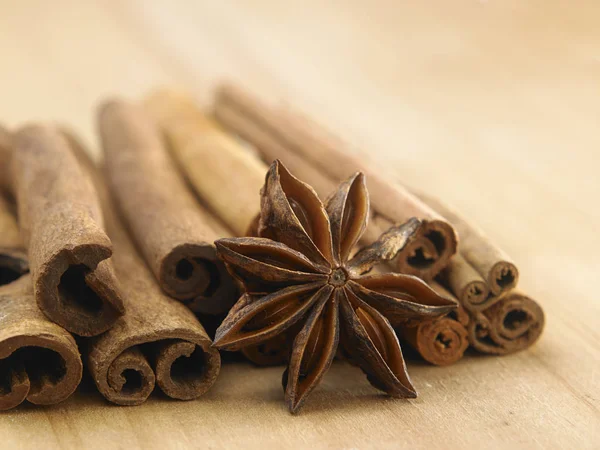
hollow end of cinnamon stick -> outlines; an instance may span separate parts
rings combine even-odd
[[[169,397],[181,400],[190,400],[198,398],[209,390],[217,378],[221,365],[219,352],[211,347],[211,340],[206,336],[201,336],[195,329],[200,325],[175,329],[155,325],[156,331],[139,332],[121,336],[121,341],[117,342],[118,334],[112,331],[91,345],[88,354],[88,363],[90,371],[99,390],[105,398],[113,403],[126,406],[134,406],[144,403],[153,391],[156,384]],[[175,317],[169,321],[176,322],[181,319]]]
[[[448,287],[453,294],[458,298],[462,306],[470,311],[475,312],[485,309],[494,300],[490,296],[490,291],[487,283],[475,269],[458,253],[452,257],[448,264],[442,271],[437,278],[444,286]]]
[[[26,400],[36,405],[48,405],[58,403],[66,399],[75,391],[81,379],[83,367],[76,342],[70,334],[57,325],[48,321],[38,309],[33,296],[30,276],[25,276],[14,282],[0,288],[0,308],[2,312],[0,319],[0,410],[7,410],[17,406]]]
[[[454,319],[449,317],[444,317],[436,320],[420,322],[417,326],[408,328],[403,333],[403,337],[418,351],[422,358],[432,364],[441,366],[453,364],[462,358],[469,344],[466,328],[461,323]]]
[[[419,353],[422,358],[432,364],[441,366],[453,364],[462,358],[469,345],[468,333],[466,327],[469,321],[469,316],[463,308],[460,306],[446,316],[431,320],[425,320],[399,330],[402,337]],[[429,285],[440,295],[458,303],[457,299],[447,290],[437,282],[433,282]]]
[[[538,340],[542,333],[545,323],[545,317],[543,311],[537,302],[518,291],[514,290],[505,294],[487,309],[474,315],[468,327],[470,343],[475,349],[483,353],[500,355],[513,353],[528,348]]]
[[[499,295],[504,292],[507,292],[517,286],[519,275],[517,267],[511,261],[497,261],[489,271],[487,278],[487,282],[489,286],[490,290],[493,295]]]
[[[446,221],[424,219],[418,236],[407,247],[399,256],[397,260],[397,267],[401,272],[417,276],[427,281],[432,280],[448,263],[451,257],[456,253],[458,244],[458,238],[453,228]]]
[[[489,296],[489,290],[487,284],[481,281],[477,280],[472,280],[464,285],[463,289],[459,292],[459,296],[463,305],[467,308],[475,310],[481,305],[485,303]]]
[[[51,320],[77,335],[87,337],[98,335],[108,330],[125,311],[116,286],[116,281],[112,267],[107,264],[107,260],[112,254],[111,246],[95,244],[80,244],[71,249],[65,249],[55,254],[43,267],[36,271],[37,275],[34,286],[38,306]]]
[[[159,281],[166,293],[175,298],[182,300],[196,297],[215,290],[220,281],[219,272],[216,266],[217,260],[213,244],[204,246],[185,243],[176,247],[163,259],[159,274]]]
[[[191,400],[199,397],[209,390],[216,376],[215,370],[215,364],[210,360],[215,358],[212,353],[192,342],[176,340],[159,343],[156,355],[156,366],[155,370],[157,382],[162,391],[171,398],[182,400]]]
[[[108,386],[111,393],[109,400],[116,404],[124,406],[135,406],[141,404],[146,401],[155,388],[156,379],[155,374],[146,357],[142,352],[139,347],[134,346],[127,349],[116,358],[113,361],[108,370],[107,378]]]

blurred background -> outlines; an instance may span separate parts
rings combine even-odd
[[[420,439],[441,436],[460,443],[521,443],[533,440],[539,446],[598,447],[598,372],[587,370],[598,358],[600,207],[600,0],[37,0],[0,0],[0,123],[13,128],[35,120],[59,121],[75,129],[98,156],[95,120],[97,104],[115,94],[136,101],[157,87],[173,86],[189,90],[203,106],[209,107],[216,85],[230,80],[260,97],[285,102],[318,121],[351,144],[350,151],[359,152],[381,164],[404,183],[435,195],[458,208],[513,257],[520,269],[520,287],[543,305],[548,322],[538,346],[509,358],[465,360],[446,373],[425,364],[414,369],[418,377],[428,373],[441,386],[439,403],[418,400],[404,408],[412,434],[378,420],[392,409],[387,405],[371,422],[318,414],[273,426],[272,442],[290,444],[292,437],[309,445],[334,430],[345,443],[354,436],[383,438],[416,448]],[[167,424],[193,423],[193,430],[201,430],[202,418],[192,403],[171,403],[160,401],[126,413],[138,421],[122,420],[112,411],[85,416],[83,407],[52,415],[40,409],[38,422],[26,414],[13,416],[3,426],[21,439],[46,438],[38,429],[21,435],[28,424],[45,423],[48,429],[69,430],[77,442],[114,436],[115,430],[134,429],[123,445],[151,445]],[[240,412],[226,407],[247,385],[223,393],[223,399],[199,403],[222,413],[221,438],[231,439],[228,420]],[[240,427],[246,437],[265,429],[260,421],[263,405],[241,397],[241,413],[253,417],[252,425]],[[216,446],[212,428],[204,442],[182,431],[191,446]],[[359,418],[360,397],[351,398],[346,409]],[[279,401],[279,387],[255,393]],[[418,386],[426,394],[435,390],[427,381]],[[496,404],[476,393],[485,391],[499,400]],[[279,384],[279,370],[269,373]]]
[[[454,204],[482,225],[522,266],[523,282],[541,297],[549,291],[573,295],[573,287],[548,286],[547,280],[531,276],[534,266],[537,274],[553,277],[557,266],[572,265],[574,277],[592,276],[599,269],[595,254],[587,251],[587,243],[597,239],[600,211],[592,206],[600,193],[598,178],[600,143],[600,1],[522,0],[485,1],[313,0],[294,1],[262,0],[177,1],[110,0],[0,1],[0,121],[11,126],[42,118],[69,123],[96,149],[94,115],[99,100],[114,94],[136,99],[158,86],[175,85],[189,89],[201,103],[209,105],[215,85],[225,79],[234,81],[263,97],[281,99],[316,119],[387,167],[406,183],[434,193]],[[576,220],[580,239],[557,254],[556,247]]]

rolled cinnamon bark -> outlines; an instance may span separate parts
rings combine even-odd
[[[19,277],[27,265],[24,253],[20,250],[22,244],[18,231],[14,212],[7,201],[0,195],[0,366],[0,410],[10,409],[27,400],[34,404],[47,405],[63,401],[73,393],[81,380],[82,372],[82,364],[77,346],[72,336],[61,327],[53,323],[41,313],[35,301],[31,279],[29,275]],[[6,272],[4,264],[8,261],[11,272]]]
[[[121,283],[126,312],[109,331],[88,341],[86,352],[87,366],[100,392],[111,402],[122,405],[137,405],[143,403],[154,389],[156,383],[166,395],[176,399],[187,400],[198,398],[212,386],[220,370],[220,357],[218,351],[211,347],[212,343],[202,326],[192,312],[180,302],[165,295],[143,260],[134,247],[117,214],[106,185],[99,171],[84,153],[78,155],[92,175],[100,197],[109,235],[114,243],[114,261],[117,274]]]
[[[158,131],[150,119],[140,108],[119,100],[104,104],[99,113],[99,128],[103,145],[108,180],[121,213],[147,263],[154,273],[164,291],[171,296],[192,305],[197,312],[218,314],[227,311],[237,298],[237,291],[223,264],[217,257],[213,242],[220,237],[207,223],[205,215],[187,188],[165,150]]]
[[[495,302],[490,307],[479,313],[474,313],[468,326],[469,340],[472,347],[481,352],[491,354],[502,355],[526,349],[537,341],[543,331],[545,320],[543,311],[535,301],[518,290],[514,290],[495,298]]]
[[[512,289],[517,285],[519,274],[517,267],[506,253],[499,248],[485,235],[483,231],[460,215],[456,210],[433,197],[419,192],[419,197],[426,203],[448,219],[456,229],[460,238],[460,253],[466,262],[472,266],[475,270],[485,281],[489,287],[491,294],[497,296]],[[472,280],[476,278],[468,269],[461,267],[454,276],[463,280]],[[484,306],[486,302],[477,304],[480,311]]]
[[[248,94],[230,86],[225,86],[219,91],[214,110],[215,116],[222,124],[265,152],[276,153],[280,147],[284,147],[294,152],[337,183],[341,181],[357,170],[361,171],[367,176],[372,207],[377,216],[385,218],[387,222],[402,223],[414,216],[423,220],[422,233],[399,255],[397,261],[398,269],[404,273],[413,274],[427,280],[433,279],[449,261],[450,257],[456,253],[457,237],[453,228],[446,220],[395,181],[385,176],[382,171],[366,163],[345,150],[345,145],[328,135],[317,125],[300,116],[281,108],[271,108]],[[266,149],[274,142],[279,143],[279,147]]]
[[[11,182],[10,161],[12,150],[11,135],[9,131],[0,124],[0,191],[6,191],[10,190]]]
[[[471,312],[477,312],[487,308],[493,299],[490,296],[490,291],[487,283],[473,267],[467,262],[460,252],[452,257],[447,267],[443,269],[438,278],[451,290],[458,299],[461,305]]]
[[[10,284],[0,287],[0,410],[7,410],[17,406],[26,400],[37,405],[51,405],[65,400],[75,391],[81,380],[83,367],[77,345],[73,337],[64,329],[48,320],[39,310],[34,297],[31,276],[26,275]]]
[[[12,206],[0,191],[0,285],[8,284],[28,272],[29,266]],[[2,163],[0,159],[0,167],[2,167]]]
[[[9,171],[11,154],[10,133],[0,125],[0,286],[14,281],[29,270],[29,266],[24,245],[21,239],[15,215],[16,213],[12,204],[7,197],[7,190],[10,186]]]
[[[469,341],[466,327],[469,321],[469,317],[464,308],[460,307],[455,311],[447,316],[432,320],[421,321],[408,326],[401,327],[401,337],[417,350],[423,359],[433,364],[442,366],[453,364],[462,358],[469,345]],[[439,294],[449,298],[454,298],[451,293],[434,281],[431,285]]]
[[[124,310],[110,259],[112,246],[102,227],[102,217],[94,190],[88,178],[82,172],[67,142],[57,129],[49,126],[33,125],[21,129],[13,135],[13,152],[11,160],[12,189],[17,199],[19,222],[31,269],[35,298],[41,310],[46,316],[72,333],[84,336],[93,336],[108,330]]]
[[[268,167],[258,158],[249,151],[240,151],[240,143],[221,129],[216,123],[205,116],[187,96],[173,91],[161,90],[148,97],[145,102],[145,108],[160,126],[169,144],[169,149],[179,167],[198,195],[208,206],[232,231],[234,235],[245,236],[251,224],[260,212],[260,193]]]

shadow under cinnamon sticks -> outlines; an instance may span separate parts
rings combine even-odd
[[[74,147],[77,157],[91,176],[98,192],[104,215],[108,233],[114,244],[113,258],[117,275],[121,284],[126,313],[116,322],[114,327],[102,335],[86,341],[85,355],[89,371],[101,394],[110,401],[122,405],[138,405],[146,400],[157,384],[165,394],[172,398],[186,400],[198,398],[213,386],[220,369],[220,357],[218,351],[211,347],[212,342],[193,312],[180,302],[164,294],[131,241],[114,206],[113,200],[101,173],[89,158],[79,142],[71,134],[71,141],[78,143]]]

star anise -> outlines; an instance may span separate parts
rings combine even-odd
[[[295,177],[277,160],[270,167],[261,195],[261,211],[257,237],[219,239],[216,243],[218,252],[232,275],[242,283],[246,291],[216,332],[215,347],[233,351],[263,342],[285,331],[296,331],[288,367],[283,377],[286,401],[291,412],[296,412],[330,367],[338,346],[364,371],[373,386],[395,397],[414,398],[416,393],[407,372],[400,345],[390,322],[397,326],[407,321],[444,315],[457,306],[453,301],[441,297],[421,280],[413,276],[393,273],[364,276],[377,263],[391,258],[411,239],[421,224],[414,219],[382,236],[379,240],[350,258],[352,250],[365,230],[369,211],[369,201],[364,174],[357,173],[341,185],[324,206],[312,188]]]

